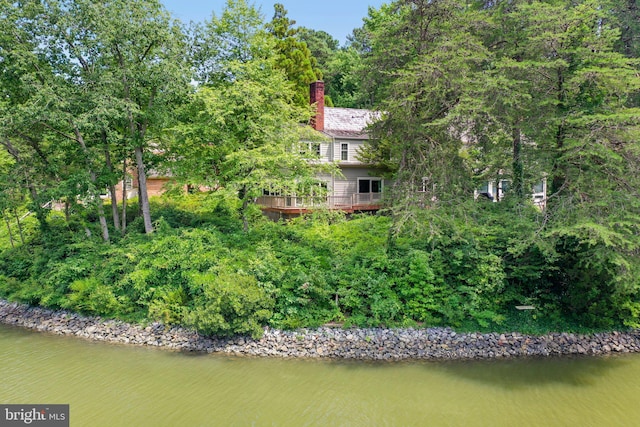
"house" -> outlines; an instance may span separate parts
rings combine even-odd
[[[367,127],[381,116],[378,112],[364,109],[325,107],[324,102],[324,81],[315,81],[310,86],[310,103],[316,107],[316,113],[309,124],[326,138],[321,142],[308,142],[305,152],[315,154],[310,161],[336,164],[339,173],[320,173],[317,177],[324,191],[318,196],[270,193],[268,189],[256,201],[266,215],[274,219],[289,218],[321,208],[344,211],[348,213],[361,212],[374,212],[381,208],[384,189],[390,186],[391,182],[381,177],[380,172],[371,165],[361,160],[359,155],[369,138]],[[479,196],[485,197],[495,202],[502,200],[509,187],[509,180],[486,181],[475,193],[476,200]],[[171,180],[170,173],[160,174],[151,170],[147,178],[148,192],[150,196],[162,194]],[[546,180],[542,179],[532,190],[532,201],[543,210],[546,204]],[[122,199],[123,186],[129,197],[136,197],[138,192],[137,178],[133,172],[131,181],[118,183],[118,200]]]
[[[162,195],[167,189],[168,184],[170,184],[172,177],[167,173],[163,174],[152,170],[148,173],[147,180],[147,192],[150,197]],[[118,182],[115,187],[116,193],[116,198],[120,203],[123,198],[123,193],[126,193],[126,198],[129,199],[138,197],[139,185],[136,170],[132,168],[126,180]],[[99,196],[105,200],[110,199],[111,196],[105,188],[104,193]]]
[[[340,210],[350,213],[357,212],[375,211],[381,208],[383,190],[390,183],[385,180],[370,166],[359,159],[359,154],[368,138],[366,127],[378,117],[378,113],[363,109],[340,108],[324,107],[324,81],[315,81],[310,86],[310,103],[316,106],[316,113],[311,122],[311,126],[325,137],[322,142],[308,142],[307,150],[314,153],[312,162],[333,163],[338,167],[339,173],[324,173],[317,176],[323,189],[322,195],[317,197],[273,194],[266,190],[264,195],[255,201],[261,206],[265,214],[275,219],[293,217],[320,208]],[[150,171],[147,177],[148,192],[150,196],[161,195],[172,178]],[[138,191],[137,178],[134,171],[131,179],[117,184],[117,198],[121,201],[123,189],[127,194],[127,198],[137,197]]]
[[[359,154],[368,139],[367,126],[379,117],[379,113],[363,109],[325,107],[324,102],[324,82],[316,81],[310,85],[310,103],[316,106],[316,113],[311,122],[311,126],[327,138],[322,142],[310,142],[308,148],[317,155],[317,161],[336,164],[339,173],[317,175],[321,185],[326,188],[326,196],[318,197],[270,194],[266,191],[257,201],[267,215],[273,218],[287,218],[299,215],[320,207],[344,211],[348,213],[374,211],[381,209],[383,189],[390,184],[373,167],[359,159]]]
[[[480,187],[475,191],[474,196],[476,200],[479,198],[484,198],[494,202],[502,201],[509,189],[511,184],[511,181],[507,179],[499,179],[497,180],[484,181]],[[534,205],[538,207],[540,210],[544,210],[546,206],[547,196],[547,182],[545,177],[533,185],[531,192],[531,199]]]

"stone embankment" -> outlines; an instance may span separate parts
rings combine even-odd
[[[458,333],[448,328],[408,329],[342,329],[325,327],[292,331],[282,331],[266,328],[263,337],[257,340],[246,337],[238,337],[225,339],[206,337],[187,329],[155,323],[145,326],[134,325],[114,320],[105,320],[98,317],[87,317],[64,311],[54,311],[0,300],[0,323],[64,335],[72,335],[88,339],[106,342],[161,347],[182,351],[219,352],[242,355],[281,357],[300,357],[315,358],[320,357],[371,360],[434,359],[489,359],[534,356],[623,353],[640,352],[640,331],[600,333],[588,335],[563,333],[554,333],[542,336],[533,336],[516,333]]]

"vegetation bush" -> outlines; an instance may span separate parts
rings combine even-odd
[[[324,212],[279,223],[253,216],[250,230],[245,233],[235,200],[222,194],[198,194],[156,200],[155,233],[149,237],[133,229],[110,245],[63,227],[51,227],[47,234],[35,235],[28,244],[0,253],[0,297],[36,304],[134,321],[155,320],[192,327],[206,334],[221,335],[246,334],[258,336],[265,325],[281,328],[313,327],[330,322],[342,322],[346,326],[451,326],[466,330],[496,330],[517,329],[539,333],[551,329],[576,330],[637,326],[640,311],[637,293],[638,266],[625,259],[623,249],[602,238],[587,240],[567,231],[544,236],[539,226],[541,213],[534,208],[514,210],[507,204],[473,204],[455,207],[466,213],[425,210],[416,213],[415,225],[394,236],[391,231],[392,219],[383,215],[362,215],[347,219],[344,215]],[[515,305],[534,305],[534,311],[523,313],[515,310]]]
[[[84,313],[95,315],[107,315],[112,316],[120,313],[120,303],[114,294],[111,287],[102,283],[95,277],[76,280],[69,286],[69,293],[66,299],[62,300],[60,305],[65,308]]]
[[[256,338],[262,335],[262,327],[272,316],[271,310],[273,303],[269,296],[253,276],[230,271],[224,268],[219,271],[207,273],[197,273],[193,275],[192,287],[195,288],[192,308],[189,309],[184,317],[184,324],[191,326],[207,334],[220,335],[249,334]]]

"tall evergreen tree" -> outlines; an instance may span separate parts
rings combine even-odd
[[[300,106],[305,106],[309,104],[309,84],[314,81],[322,79],[322,74],[318,68],[316,59],[312,56],[311,52],[304,41],[302,41],[297,37],[298,29],[294,27],[295,21],[288,18],[286,10],[282,4],[276,3],[274,6],[275,12],[273,18],[267,25],[268,30],[276,40],[275,49],[277,57],[276,62],[278,68],[284,71],[288,79],[295,86],[295,93],[294,102]]]
[[[450,201],[471,198],[474,174],[485,179],[508,173],[522,202],[533,177],[549,173],[549,194],[538,236],[550,266],[545,282],[538,283],[536,292],[554,295],[559,308],[593,324],[624,305],[637,313],[639,287],[633,277],[640,268],[638,229],[640,218],[637,133],[640,115],[632,99],[640,84],[637,61],[616,51],[619,30],[614,27],[611,11],[595,1],[565,2],[493,2],[476,7],[450,0],[432,1],[400,0],[391,4],[369,39],[371,50],[366,58],[372,81],[379,81],[376,98],[382,96],[383,119],[375,125],[369,158],[388,168],[396,180],[392,195],[396,233],[413,215],[412,206],[430,205],[432,218]],[[596,284],[587,277],[598,277]]]
[[[471,32],[461,4],[456,0],[426,1],[396,1],[378,19],[375,30],[372,34],[372,50],[365,60],[366,68],[371,70],[371,81],[379,81],[384,75],[385,84],[378,87],[376,92],[384,97],[379,106],[384,112],[382,120],[374,126],[372,144],[365,158],[389,169],[395,180],[391,195],[393,206],[396,232],[413,216],[413,208],[435,200],[444,201],[470,193],[468,168],[458,154],[462,146],[461,134],[454,132],[453,114],[476,77],[475,71],[486,58],[485,48]]]
[[[615,19],[613,24],[620,29],[620,38],[615,43],[617,50],[630,58],[640,58],[640,5],[638,5],[636,0],[614,0],[604,5],[609,7],[612,14]]]

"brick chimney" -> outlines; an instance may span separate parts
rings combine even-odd
[[[324,130],[324,81],[316,81],[311,83],[310,88],[310,101],[311,105],[316,104],[316,114],[311,119],[311,125],[315,130],[320,131]]]

